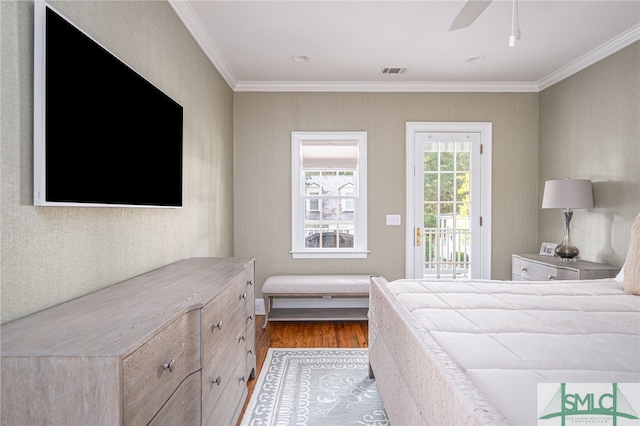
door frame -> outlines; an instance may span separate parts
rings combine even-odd
[[[423,278],[415,276],[415,262],[413,254],[415,247],[415,199],[414,195],[415,173],[414,167],[415,161],[415,134],[419,132],[452,133],[480,133],[480,139],[482,146],[480,178],[481,188],[480,215],[482,222],[480,229],[481,240],[480,253],[472,254],[479,257],[480,279],[491,279],[491,184],[492,174],[491,170],[492,148],[492,122],[406,122],[406,128],[406,256],[406,267],[405,274],[406,278]]]

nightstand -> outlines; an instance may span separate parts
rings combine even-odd
[[[575,280],[611,278],[615,277],[621,268],[609,265],[581,260],[571,261],[564,261],[560,258],[555,256],[545,256],[533,254],[522,254],[520,255],[512,255],[512,280],[523,281]]]

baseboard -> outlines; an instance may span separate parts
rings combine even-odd
[[[264,301],[265,300],[256,298],[255,301],[255,314],[258,315],[265,315],[265,308]]]

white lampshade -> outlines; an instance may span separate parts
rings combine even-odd
[[[592,184],[590,180],[586,179],[567,179],[546,181],[544,190],[542,206],[543,209],[589,209],[594,207]]]

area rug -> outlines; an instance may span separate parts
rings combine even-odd
[[[374,380],[368,379],[368,349],[336,349],[332,348],[298,349],[278,349],[270,348],[240,426],[306,425],[310,426],[345,425],[364,425],[389,426],[388,420]]]

